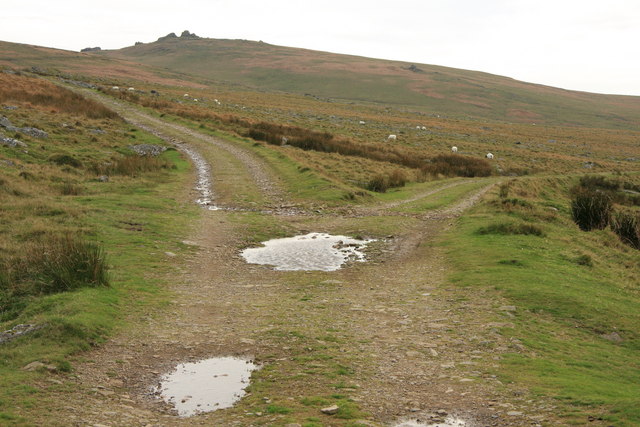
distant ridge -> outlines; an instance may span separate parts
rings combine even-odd
[[[523,82],[487,73],[438,66],[377,59],[279,46],[254,41],[200,38],[186,31],[178,38],[173,32],[155,42],[97,53],[111,58],[124,59],[189,75],[247,85],[256,88],[314,95],[318,97],[387,104],[399,107],[414,108],[449,116],[529,123],[640,129],[640,97],[596,94],[567,90]]]
[[[640,97],[593,94],[528,83],[492,74],[433,65],[394,61],[279,46],[257,41],[202,38],[186,30],[179,36],[172,32],[151,43],[137,42],[132,46],[117,50],[93,50],[81,53],[0,41],[0,66],[49,69],[54,69],[69,73],[191,87],[201,87],[212,81],[228,82],[268,91],[281,91],[350,102],[377,103],[393,108],[409,109],[456,118],[536,124],[640,130]]]

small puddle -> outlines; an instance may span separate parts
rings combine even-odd
[[[393,425],[393,427],[467,427],[468,425],[466,421],[462,419],[451,416],[447,416],[444,420],[440,421],[424,421],[420,419],[410,419],[401,421],[398,423]]]
[[[213,192],[211,179],[210,166],[206,160],[194,149],[186,145],[179,145],[178,148],[190,157],[196,169],[197,175],[197,182],[195,188],[201,196],[196,201],[196,203],[210,210],[219,210],[220,208],[213,203]]]
[[[275,239],[263,242],[264,247],[244,249],[241,254],[248,263],[274,266],[274,270],[285,271],[311,270],[322,271],[336,271],[348,260],[365,261],[365,255],[359,250],[374,240],[361,240],[339,235],[335,236],[323,233],[310,233],[308,234],[289,238]]]
[[[252,371],[257,370],[258,366],[249,360],[233,357],[218,357],[191,363],[178,364],[174,371],[163,376],[159,385],[154,389],[154,393],[167,403],[173,406],[180,417],[189,417],[197,414],[231,407],[246,394],[245,389],[249,384]]]

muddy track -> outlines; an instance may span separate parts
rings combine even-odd
[[[450,271],[443,248],[430,244],[491,189],[493,184],[467,195],[451,206],[422,215],[403,235],[385,241],[369,263],[356,265],[334,272],[276,272],[267,267],[246,264],[237,254],[243,245],[243,225],[234,220],[235,211],[204,211],[187,243],[195,248],[193,255],[181,263],[169,290],[173,296],[171,305],[161,313],[149,313],[100,348],[83,355],[85,362],[75,361],[76,371],[61,382],[57,398],[35,416],[35,425],[96,426],[284,425],[285,415],[264,413],[264,402],[274,400],[281,406],[306,396],[329,395],[343,390],[328,386],[325,376],[314,376],[314,369],[322,371],[329,362],[324,359],[301,363],[314,346],[326,347],[342,363],[349,363],[350,376],[329,381],[347,381],[351,397],[366,412],[360,424],[375,426],[389,425],[402,418],[438,419],[439,414],[453,414],[467,421],[466,427],[534,425],[552,416],[553,407],[543,402],[513,400],[513,390],[506,388],[485,370],[516,346],[497,331],[500,327],[509,327],[509,317],[496,312],[501,302],[482,297],[477,290],[447,288],[445,279]],[[265,378],[272,390],[257,402],[248,396],[231,409],[202,414],[192,418],[180,418],[151,395],[151,387],[177,363],[230,354],[254,357],[271,369]],[[282,203],[283,193],[265,165],[244,150],[180,126],[168,124],[121,105],[117,109],[133,124],[177,142],[173,132],[183,132],[186,140],[195,138],[238,156],[262,191],[275,203]],[[273,220],[301,230],[319,224],[327,231],[346,219],[326,213],[314,219],[305,215],[273,216]],[[347,421],[318,414],[323,425],[344,425]],[[403,202],[396,202],[366,211],[373,217]],[[455,183],[414,196],[408,203],[459,184]],[[326,341],[328,329],[336,341]],[[496,316],[505,318],[503,323],[495,323]],[[51,386],[43,379],[42,390]]]
[[[113,109],[127,122],[154,135],[184,151],[198,166],[198,157],[202,158],[197,149],[190,142],[196,141],[225,151],[240,161],[249,173],[255,184],[268,202],[270,208],[276,210],[284,204],[284,193],[278,179],[268,167],[264,161],[249,151],[222,139],[207,135],[184,126],[159,119],[143,112],[138,108],[126,104],[92,91],[81,91],[84,95],[89,96]],[[210,167],[206,163],[203,167],[210,171]],[[210,197],[214,198],[213,190]]]

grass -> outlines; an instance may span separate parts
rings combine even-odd
[[[637,257],[633,250],[622,245],[609,230],[583,233],[571,222],[569,190],[576,182],[565,178],[524,180],[514,183],[510,192],[527,201],[529,207],[515,211],[503,208],[501,203],[486,203],[458,221],[458,226],[449,233],[447,246],[456,270],[450,280],[458,286],[475,287],[494,292],[518,308],[515,330],[501,332],[522,341],[527,351],[509,354],[496,370],[503,380],[527,387],[534,393],[552,397],[573,407],[563,409],[568,422],[584,423],[588,415],[597,414],[616,425],[625,426],[637,425],[640,421],[639,400],[640,366],[635,355],[640,347],[640,336],[635,326],[640,322],[639,271],[629,268]],[[501,224],[511,224],[516,219],[545,232],[545,238],[512,232],[511,227],[504,233],[477,233],[478,229],[503,228]],[[548,204],[565,205],[558,215],[545,216]],[[624,338],[620,342],[612,342],[603,337],[614,331]]]
[[[186,235],[189,221],[197,215],[197,207],[183,204],[181,195],[190,176],[188,163],[175,151],[166,151],[158,161],[167,166],[138,172],[134,175],[113,175],[109,182],[101,182],[87,165],[113,162],[128,153],[131,131],[117,118],[89,119],[76,112],[70,113],[22,107],[8,113],[13,123],[31,123],[49,133],[49,139],[39,142],[26,152],[0,146],[0,159],[11,162],[0,171],[0,261],[4,267],[2,275],[3,309],[0,330],[4,331],[20,323],[41,325],[41,329],[0,346],[0,425],[27,425],[27,412],[35,411],[47,392],[27,385],[41,381],[43,372],[27,372],[19,369],[31,362],[40,361],[54,366],[59,373],[73,371],[76,355],[101,343],[116,331],[129,327],[137,316],[150,315],[168,300],[163,281],[173,271],[159,254],[169,251],[181,255],[189,249],[174,244]],[[76,167],[65,162],[49,161],[53,150],[80,161]],[[140,132],[135,140],[159,144],[163,142]],[[61,122],[74,123],[73,129],[59,127]],[[90,132],[97,127],[104,129],[104,135]]]

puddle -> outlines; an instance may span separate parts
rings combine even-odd
[[[248,263],[274,266],[274,270],[287,271],[309,270],[330,271],[338,270],[348,260],[365,261],[365,255],[358,250],[374,240],[359,240],[344,236],[336,236],[323,233],[310,233],[310,234],[288,238],[276,239],[263,242],[264,247],[244,249],[241,254]]]
[[[174,407],[180,417],[189,417],[199,413],[208,412],[231,407],[245,395],[245,388],[249,385],[251,373],[259,367],[249,360],[233,357],[219,357],[191,363],[178,364],[174,371],[163,376],[158,387],[153,392],[166,402]]]
[[[197,171],[197,182],[195,189],[199,192],[200,196],[196,201],[196,203],[210,210],[217,210],[221,209],[213,204],[213,192],[211,178],[210,167],[207,161],[196,151],[190,147],[181,144],[180,149],[190,157]]]
[[[433,420],[429,421],[424,421],[420,419],[413,419],[405,420],[393,425],[393,427],[467,427],[468,425],[466,421],[452,416],[447,416],[444,420],[435,422]]]

